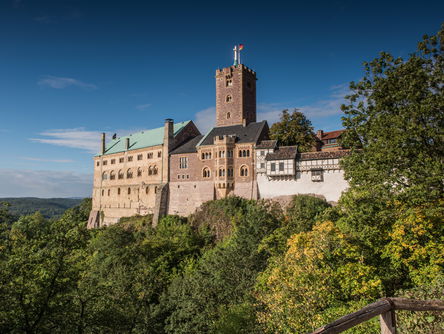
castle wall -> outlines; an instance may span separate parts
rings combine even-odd
[[[323,170],[323,182],[312,182],[311,171],[297,171],[295,177],[269,178],[263,173],[257,174],[257,181],[260,198],[271,198],[285,195],[308,194],[314,194],[324,196],[327,201],[338,202],[342,192],[348,188],[348,184],[344,177],[344,171],[339,169],[333,169],[331,170]]]

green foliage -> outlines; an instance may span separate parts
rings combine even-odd
[[[343,123],[347,130],[343,139],[344,143],[352,148],[352,154],[343,160],[346,176],[352,185],[390,199],[395,197],[404,202],[418,204],[440,198],[444,192],[442,177],[444,173],[444,137],[442,131],[444,127],[444,97],[443,93],[444,71],[444,25],[436,36],[426,37],[418,46],[418,50],[407,59],[396,58],[382,51],[379,58],[365,64],[365,73],[363,79],[357,83],[351,82],[350,87],[353,93],[348,98],[350,104],[341,106],[344,112]]]
[[[306,118],[304,114],[295,109],[290,115],[288,109],[282,111],[280,118],[280,121],[273,124],[270,129],[270,137],[273,139],[278,141],[280,145],[288,146],[297,145],[300,152],[310,151],[315,144],[315,136],[311,122]]]
[[[397,311],[396,314],[398,327],[400,333],[415,333],[419,334],[440,333],[444,333],[444,312],[440,311],[415,312],[413,311]],[[408,290],[400,291],[396,294],[400,297],[422,300],[442,300],[444,292],[444,275],[438,275],[432,282],[420,285],[414,288]]]
[[[257,274],[265,268],[267,255],[258,250],[258,245],[262,239],[277,227],[278,221],[272,213],[274,209],[263,203],[257,203],[245,200],[245,213],[236,215],[233,219],[232,235],[216,245],[213,249],[206,251],[192,269],[174,281],[165,296],[164,302],[172,313],[167,320],[166,329],[168,333],[203,333],[214,332],[215,328],[223,329],[219,320],[221,316],[230,317],[234,322],[236,317],[244,317],[245,315],[230,313],[226,313],[225,309],[247,302],[250,297],[249,293],[254,285]]]
[[[319,219],[326,209],[332,207],[324,200],[313,196],[305,195],[296,195],[289,204],[284,215],[281,220],[281,226],[263,239],[260,248],[275,256],[281,256],[287,251],[287,240],[294,234],[310,231],[315,223]]]
[[[38,210],[45,218],[57,218],[61,216],[67,209],[77,206],[83,199],[60,198],[52,198],[48,199],[28,197],[27,198],[1,198],[0,202],[6,202],[10,204],[9,212],[15,216],[29,215],[32,214]]]

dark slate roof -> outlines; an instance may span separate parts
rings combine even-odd
[[[176,154],[193,153],[197,152],[196,146],[203,137],[203,135],[199,135],[191,139],[182,145],[178,147],[169,154]]]
[[[276,148],[277,144],[277,140],[263,140],[255,147],[258,149],[272,149]]]
[[[298,153],[297,148],[297,146],[283,146],[278,148],[275,152],[267,154],[265,159],[268,161],[273,160],[279,160],[296,159],[297,153]]]
[[[301,160],[311,160],[324,159],[341,158],[345,156],[350,154],[350,150],[339,150],[335,151],[326,151],[312,152],[300,153],[299,158]]]
[[[253,122],[244,127],[243,125],[237,125],[221,127],[214,127],[209,131],[198,145],[198,146],[209,145],[213,145],[214,141],[214,137],[218,136],[231,135],[236,135],[236,143],[256,143],[266,124],[266,121],[262,121],[260,122]]]

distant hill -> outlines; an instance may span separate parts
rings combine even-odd
[[[31,214],[39,210],[41,214],[47,218],[51,218],[60,216],[67,209],[78,205],[82,200],[81,198],[51,198],[47,199],[43,198],[25,197],[21,198],[0,198],[0,202],[6,202],[11,204],[9,210],[13,215],[18,216]]]

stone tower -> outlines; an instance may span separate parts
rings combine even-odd
[[[247,125],[252,122],[256,122],[256,73],[242,64],[240,64],[221,69],[216,70],[216,127],[235,125]]]

